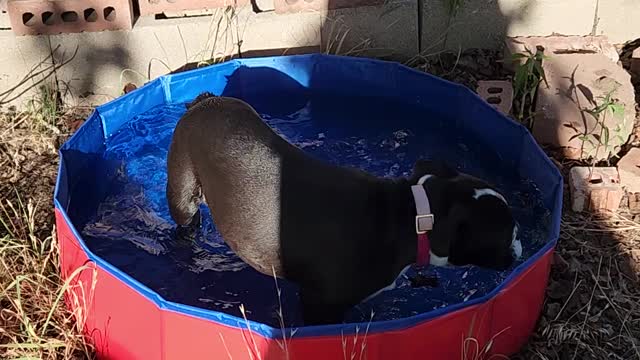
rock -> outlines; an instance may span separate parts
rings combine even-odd
[[[622,145],[627,142],[632,131],[636,114],[634,92],[629,73],[602,54],[564,54],[554,56],[543,63],[549,87],[541,84],[538,90],[532,134],[540,144],[561,151],[565,157],[572,159],[585,159],[606,160],[609,155],[617,153]],[[600,148],[596,151],[598,140],[590,136],[590,142],[580,138],[585,133],[600,136],[601,129],[594,117],[586,112],[602,103],[602,97],[614,90],[612,97],[625,108],[622,116],[615,116],[608,110],[602,115],[609,132],[608,144],[601,138]]]
[[[635,194],[640,193],[640,148],[633,148],[618,161],[617,165],[621,183],[624,189],[631,194]]]
[[[577,212],[592,211],[590,212],[616,211],[620,205],[621,200],[624,193],[620,183],[618,171],[615,167],[599,168],[593,168],[593,174],[591,167],[574,167],[570,169],[569,179],[571,198],[571,206],[573,211]]]
[[[533,36],[531,37],[510,37],[505,40],[505,44],[504,51],[506,60],[504,64],[508,69],[513,69],[513,64],[510,60],[512,53],[525,53],[525,47],[534,53],[538,44],[545,49],[545,55],[552,56],[563,54],[581,53],[601,54],[608,58],[615,65],[619,60],[618,50],[609,42],[607,36]]]
[[[640,77],[640,47],[634,50],[631,57],[630,67],[630,71],[637,77]]]

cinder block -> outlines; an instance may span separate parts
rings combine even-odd
[[[640,15],[640,2],[636,0],[608,0],[604,1],[600,0],[599,3],[597,16],[598,20],[595,29],[596,34],[605,34],[610,38],[612,42],[619,44],[639,38],[640,38],[640,27],[639,23]]]
[[[287,13],[309,11],[320,11],[333,10],[347,8],[351,8],[380,5],[384,4],[384,0],[273,0],[276,13]]]
[[[244,55],[252,52],[256,55],[278,55],[300,53],[295,49],[307,49],[302,52],[320,52],[322,16],[320,12],[313,12],[289,14],[278,14],[274,12],[268,12],[256,14],[250,11],[244,11],[239,18],[244,27],[241,50]]]
[[[446,39],[446,48],[454,51],[477,48],[501,49],[505,36],[546,36],[554,34],[587,35],[592,29],[596,0],[499,0],[466,0],[461,2],[460,8],[456,16],[451,19],[446,7],[447,1],[422,1],[422,50],[427,54],[432,54],[442,49]]]
[[[177,12],[189,10],[203,10],[224,8],[230,6],[238,8],[239,7],[244,7],[251,2],[248,0],[138,0],[141,16],[152,15],[167,12]]]
[[[418,54],[418,31],[417,0],[390,0],[379,6],[370,6],[333,10],[327,11],[322,28],[322,46],[323,52],[340,55],[377,57],[400,61],[408,60]]]
[[[513,101],[513,88],[510,81],[498,80],[492,81],[478,81],[477,94],[490,104],[505,115],[509,115]]]
[[[576,212],[583,212],[587,211],[596,212],[615,211],[619,208],[624,192],[621,185],[618,170],[614,167],[603,168],[577,167],[573,167],[570,171],[569,182],[571,194],[571,202],[572,210]]]
[[[56,0],[52,1],[30,0],[8,0],[8,11],[13,31],[19,35],[57,34],[64,33],[91,32],[107,30],[124,30],[131,29],[133,24],[133,14],[132,5],[129,0],[108,0],[110,1],[88,0],[79,1],[73,0]]]

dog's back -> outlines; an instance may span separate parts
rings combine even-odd
[[[199,205],[204,199],[211,210],[216,226],[229,246],[245,261],[261,272],[271,274],[273,265],[279,273],[279,261],[280,178],[282,154],[279,150],[287,146],[286,142],[271,130],[249,105],[238,99],[216,96],[206,93],[201,95],[188,105],[188,110],[180,120],[175,129],[167,160],[168,173],[167,194],[172,217],[180,225],[189,225],[197,214]],[[244,239],[260,239],[260,241],[249,241]]]

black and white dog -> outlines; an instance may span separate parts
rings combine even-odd
[[[179,226],[198,226],[200,217],[198,207],[203,201],[208,205],[217,228],[225,241],[240,258],[259,272],[287,279],[299,284],[304,320],[307,325],[341,322],[345,310],[389,285],[409,264],[456,265],[472,264],[493,269],[506,269],[521,254],[521,245],[516,239],[517,227],[506,201],[497,191],[481,180],[455,171],[442,164],[422,160],[415,163],[411,178],[390,179],[375,177],[362,171],[328,164],[310,156],[275,133],[250,106],[241,100],[204,93],[194,100],[175,128],[167,160],[168,173],[167,196],[172,217]]]

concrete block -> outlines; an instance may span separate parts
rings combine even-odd
[[[534,1],[526,0],[499,0],[500,11],[507,20],[508,26],[506,36],[545,36],[557,34],[568,35],[589,35],[593,28],[594,14],[598,0],[538,0]],[[605,1],[600,0],[600,7],[604,6]]]
[[[34,67],[55,49],[53,58],[57,64],[66,64],[55,71],[65,103],[72,105],[95,105],[104,103],[122,94],[125,86],[129,83],[138,86],[190,63],[196,65],[209,63],[213,57],[219,61],[238,56],[238,48],[246,56],[272,55],[320,51],[321,14],[307,13],[280,15],[273,13],[254,14],[249,6],[240,9],[231,20],[222,9],[217,9],[214,16],[157,20],[152,17],[143,17],[138,20],[135,28],[129,31],[92,32],[45,36],[17,37],[10,31],[0,32],[0,48],[5,49],[0,54],[0,89],[8,89],[14,86]],[[16,98],[9,104],[23,107],[35,94],[35,88],[31,88],[22,96]],[[53,80],[51,58],[48,63],[39,65],[36,70],[50,67],[43,73]],[[15,91],[14,95],[30,87],[38,78],[26,82]],[[221,29],[217,34],[212,31],[219,23]],[[10,98],[2,97],[0,104]]]
[[[357,8],[349,8],[327,11],[322,27],[322,48],[324,52],[341,55],[378,57],[396,60],[406,60],[416,55],[418,51],[417,0],[391,0],[380,6],[369,6]]]
[[[422,9],[422,41],[421,48],[424,55],[432,54],[444,49],[448,49],[456,51],[471,48],[482,48],[495,49],[499,48],[509,26],[509,21],[501,12],[499,0],[466,0],[463,4],[455,18],[450,18],[445,1],[424,1]]]
[[[640,2],[636,0],[608,0],[604,1],[600,0],[597,15],[597,22],[594,28],[596,34],[605,34],[615,43],[622,43],[640,38]]]
[[[108,30],[114,30],[131,29],[133,25],[133,8],[130,0],[111,0],[107,2],[96,0],[87,0],[81,1],[67,0],[44,1],[40,0],[8,0],[8,11],[13,31],[19,35],[57,34],[64,33],[89,32]]]
[[[513,88],[510,81],[496,80],[494,81],[478,81],[477,93],[482,98],[505,115],[509,115],[513,101]]]
[[[566,157],[573,159],[593,157],[597,159],[605,159],[609,153],[616,154],[619,150],[621,145],[627,142],[632,130],[636,113],[635,108],[634,90],[631,84],[630,75],[622,68],[602,54],[567,54],[555,55],[543,63],[549,87],[541,84],[538,89],[534,123],[532,133],[539,143],[562,151]],[[595,146],[588,142],[584,142],[578,137],[585,133],[599,135],[601,128],[594,117],[585,111],[602,102],[601,98],[614,89],[613,97],[624,106],[624,116],[616,117],[609,110],[604,116],[606,126],[609,130],[609,139],[608,148],[601,146],[597,154]]]
[[[628,192],[632,194],[640,193],[640,149],[636,148],[633,148],[618,161],[617,165],[620,177],[620,181],[624,189]]]
[[[598,53],[602,54],[616,64],[619,60],[619,55],[615,47],[611,44],[606,36],[568,36],[556,35],[554,36],[507,37],[505,40],[504,58],[510,60],[512,55],[518,53],[525,53],[526,49],[535,52],[536,46],[543,46],[545,55],[552,57],[558,54],[581,53]],[[508,68],[513,68],[511,61],[505,61],[504,65]]]
[[[579,212],[592,211],[590,212],[616,211],[619,207],[624,193],[620,183],[618,172],[615,167],[603,168],[577,167],[573,167],[570,171],[569,182],[571,194],[571,206],[573,211]]]
[[[24,37],[15,35],[12,31],[0,31],[0,65],[0,92],[8,92],[0,97],[0,106],[4,107],[9,105],[24,106],[38,94],[38,88],[36,83],[51,80],[54,73],[53,63],[50,54],[52,50],[45,36]]]
[[[574,35],[588,35],[592,31],[596,0],[535,0],[465,0],[454,18],[450,18],[445,1],[424,1],[422,9],[422,50],[427,54],[436,52],[444,48],[452,50],[475,48],[501,49],[505,36],[546,36],[555,34]],[[571,14],[570,20],[566,15]]]
[[[140,11],[140,15],[143,16],[158,14],[165,12],[176,12],[188,10],[196,10],[224,8],[229,6],[236,7],[242,7],[247,5],[251,2],[248,0],[138,0]]]
[[[384,0],[274,0],[275,10],[278,13],[286,13],[308,11],[320,11],[333,10],[345,8],[354,8],[359,7],[380,5],[384,4]]]
[[[242,44],[240,51],[247,56],[278,55],[306,52],[320,52],[321,41],[322,14],[318,12],[309,12],[285,14],[278,14],[274,12],[255,13],[248,9],[239,15],[242,32]]]

